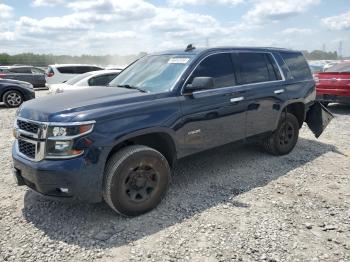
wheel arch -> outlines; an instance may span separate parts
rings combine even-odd
[[[167,160],[170,166],[174,165],[177,159],[177,149],[174,137],[167,128],[154,129],[152,128],[150,129],[142,130],[130,133],[130,134],[123,136],[117,140],[111,149],[106,159],[106,164],[111,156],[122,148],[131,145],[142,145],[147,146],[156,150],[163,154]]]
[[[7,92],[10,91],[14,90],[20,93],[23,97],[24,99],[24,94],[18,87],[14,86],[9,86],[5,88],[4,89],[0,94],[1,101],[5,102],[4,101],[4,97]]]
[[[275,128],[277,128],[281,115],[283,112],[287,112],[293,114],[297,119],[299,124],[299,128],[301,128],[306,117],[306,112],[307,112],[306,108],[306,104],[301,100],[294,100],[296,101],[291,101],[283,106],[282,109],[279,114],[277,119]]]

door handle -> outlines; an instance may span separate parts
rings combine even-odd
[[[276,94],[280,94],[284,92],[286,90],[282,89],[278,89],[280,90],[275,90],[274,93]]]
[[[237,97],[235,98],[231,98],[230,101],[232,103],[238,102],[244,100],[244,97]]]

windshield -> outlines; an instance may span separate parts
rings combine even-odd
[[[73,85],[80,81],[81,80],[93,74],[89,72],[87,73],[81,74],[74,77],[65,82],[65,83],[69,85]]]
[[[170,91],[176,83],[177,80],[188,66],[193,56],[191,55],[150,55],[152,56],[147,56],[140,59],[120,73],[109,85],[115,87],[120,86],[125,87],[125,86],[137,88],[150,92],[159,92]]]
[[[337,64],[325,70],[325,72],[350,72],[350,63],[341,63]]]

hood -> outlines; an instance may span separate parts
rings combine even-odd
[[[5,84],[3,83],[8,84],[20,85],[25,86],[31,86],[31,84],[27,82],[23,81],[8,79],[0,79],[0,84]]]
[[[114,87],[92,87],[87,89],[73,91],[50,95],[25,102],[18,111],[18,116],[28,119],[47,122],[65,122],[80,121],[95,120],[96,114],[102,110],[109,111],[112,113],[111,108],[117,108],[126,104],[152,99],[153,95],[146,93],[142,93],[137,90],[133,90]]]

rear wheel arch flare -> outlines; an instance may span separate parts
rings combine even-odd
[[[306,114],[305,105],[304,103],[300,102],[294,102],[296,103],[292,103],[285,106],[281,114],[285,113],[286,112],[293,114],[297,119],[299,124],[300,129],[301,128],[305,119]]]

